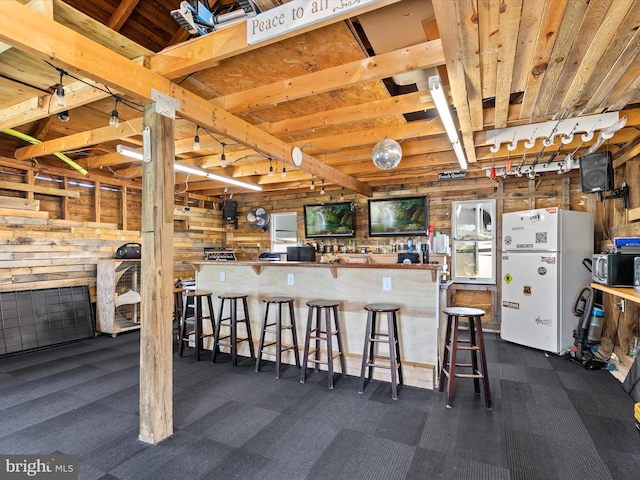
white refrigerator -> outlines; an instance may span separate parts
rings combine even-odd
[[[594,242],[594,216],[589,213],[564,210],[555,207],[516,212],[504,213],[502,219],[502,278],[501,339],[553,353],[562,353],[573,346],[573,333],[579,319],[572,313],[572,306],[576,295],[582,287],[591,283],[591,273],[582,263],[585,258],[591,259]]]

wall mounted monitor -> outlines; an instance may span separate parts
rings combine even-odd
[[[415,197],[372,199],[368,200],[368,216],[369,236],[373,237],[378,236],[397,236],[420,235],[428,233],[428,197],[424,196]]]
[[[339,202],[304,206],[304,217],[305,237],[310,238],[333,237],[354,237],[355,233],[355,219],[354,206],[353,202]]]

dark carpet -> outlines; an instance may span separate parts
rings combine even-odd
[[[65,346],[0,359],[0,454],[78,454],[80,479],[259,479],[263,480],[332,479],[454,479],[477,480],[591,479],[634,480],[640,477],[640,440],[633,421],[633,401],[623,392],[619,382],[606,371],[589,371],[562,358],[502,341],[493,334],[485,334],[494,410],[485,410],[483,397],[474,395],[472,380],[457,379],[454,408],[446,409],[445,393],[401,386],[397,402],[391,399],[389,383],[373,381],[358,395],[358,377],[337,377],[335,390],[327,390],[326,373],[310,373],[305,384],[299,384],[299,370],[287,365],[281,380],[274,377],[274,363],[266,361],[258,374],[251,359],[242,359],[234,369],[228,355],[222,355],[220,363],[195,362],[191,348],[182,359],[174,355],[174,436],[155,446],[138,441],[138,332],[112,337],[106,336]]]

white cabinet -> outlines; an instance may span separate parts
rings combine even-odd
[[[121,332],[140,328],[140,303],[141,299],[140,292],[141,266],[140,260],[118,260],[104,259],[98,261],[97,270],[97,301],[96,308],[97,312],[96,325],[97,331],[114,335]]]
[[[461,201],[452,203],[452,280],[457,283],[468,283],[495,284],[496,269],[495,264],[495,218],[496,200],[485,200],[483,201]]]

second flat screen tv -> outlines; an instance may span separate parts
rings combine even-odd
[[[369,236],[395,236],[420,235],[428,233],[428,197],[424,196],[418,197],[410,197],[387,199],[373,199],[368,201],[368,214]]]
[[[355,223],[354,206],[353,202],[339,202],[315,205],[304,205],[304,216],[305,236],[308,238],[333,237],[353,237],[355,233]]]

